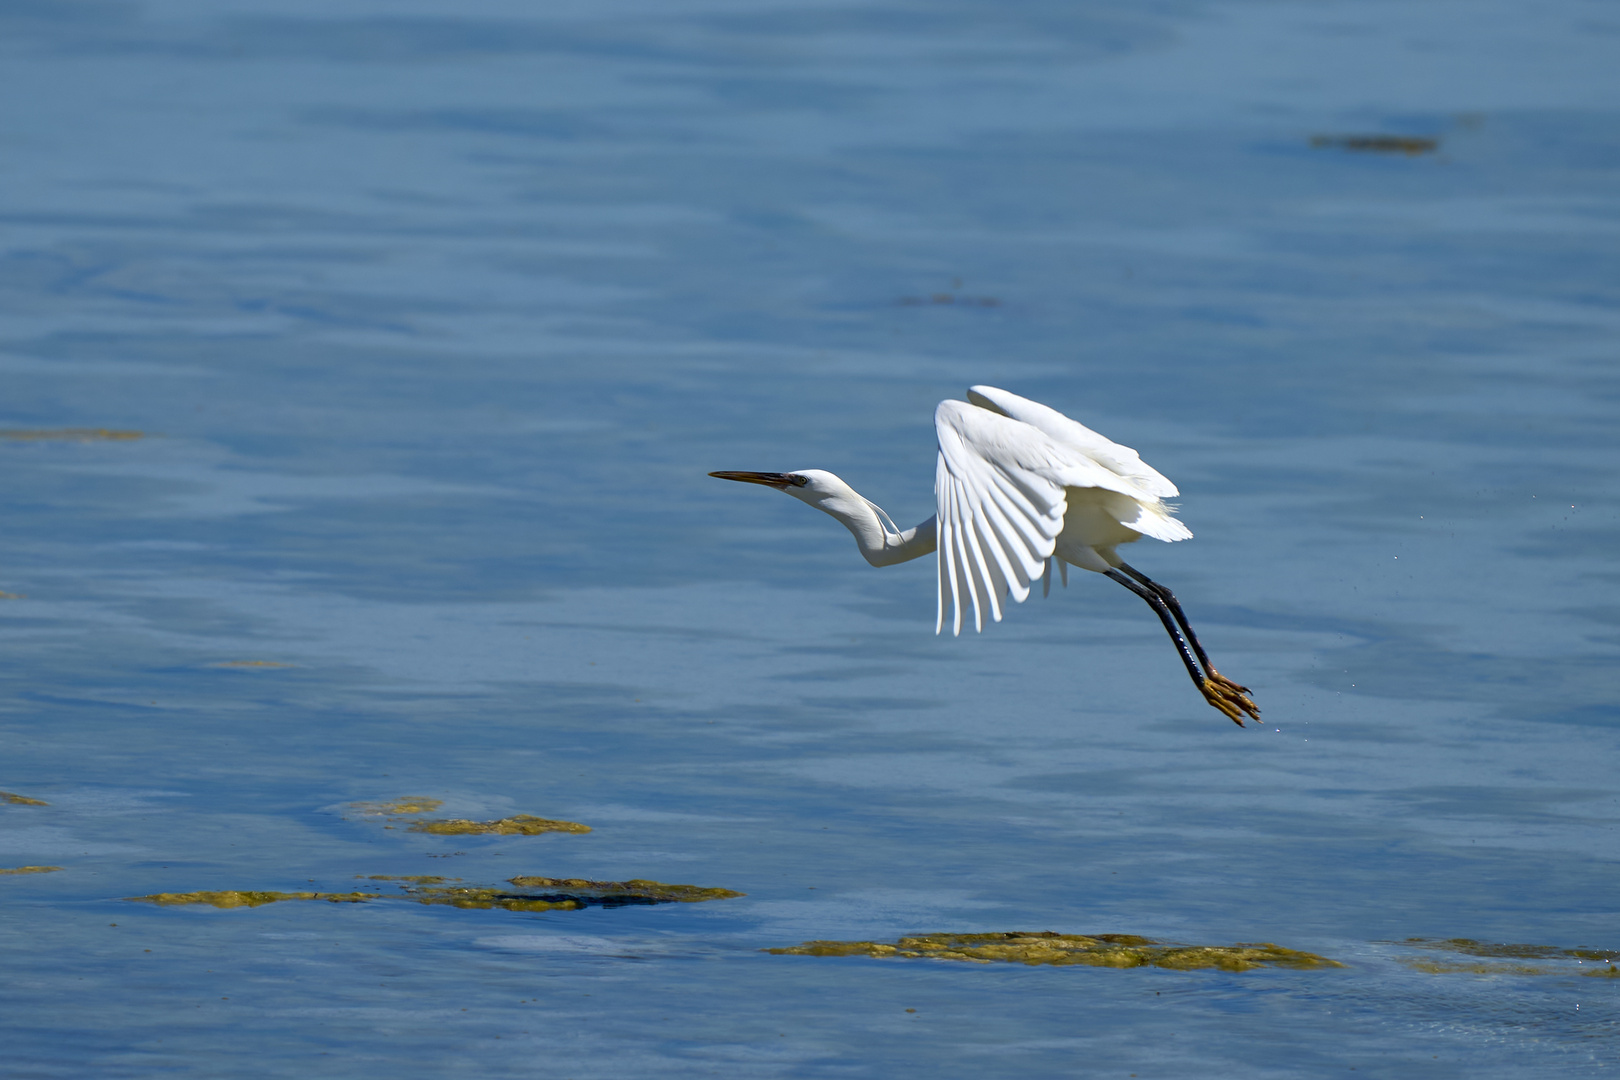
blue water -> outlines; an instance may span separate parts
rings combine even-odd
[[[1585,978],[1574,961],[1467,972],[1473,958],[1392,944],[1416,937],[1620,949],[1620,349],[1620,16],[1602,2],[958,3],[595,0],[590,3],[76,2],[0,4],[0,429],[138,429],[142,440],[0,439],[1,788],[50,805],[0,804],[0,867],[59,865],[57,873],[0,876],[0,1072],[9,1077],[957,1077],[1611,1076],[1620,1061],[1620,980]],[[1198,699],[1151,612],[1108,580],[1081,573],[979,636],[935,638],[932,560],[872,571],[837,524],[773,492],[708,479],[709,469],[834,469],[906,526],[932,513],[933,404],[982,381],[1047,402],[1131,446],[1179,484],[1192,543],[1137,545],[1132,562],[1177,589],[1222,671],[1253,687],[1268,724],[1242,732]],[[1264,940],[1342,960],[1344,970],[1176,972],[766,955],[799,941],[1005,930],[1131,933],[1205,945]],[[746,899],[536,914],[378,903],[160,908],[122,897],[216,889],[347,891],[368,874],[641,878],[735,889]],[[386,829],[352,802],[437,797],[448,817],[536,814],[590,824],[590,835],[437,837]],[[1432,153],[1358,152],[1313,136],[1431,137]]]

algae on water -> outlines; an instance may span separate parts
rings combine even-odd
[[[409,825],[409,831],[434,835],[538,835],[551,832],[586,833],[592,831],[590,827],[579,823],[524,814],[488,821],[478,821],[467,819],[427,819],[416,816],[431,813],[442,805],[442,800],[415,796],[384,802],[357,802],[350,805],[364,814],[397,818],[416,817]]]
[[[1047,932],[936,934],[901,937],[897,943],[813,941],[793,947],[762,950],[777,955],[850,956],[923,958],[985,963],[1000,962],[1060,966],[1076,965],[1119,968],[1156,967],[1184,970],[1212,968],[1227,971],[1245,971],[1266,966],[1305,969],[1345,966],[1331,959],[1266,943],[1223,946],[1191,946],[1168,943],[1134,935],[1110,934],[1084,935]]]
[[[618,906],[574,895],[556,894],[537,895],[494,887],[458,886],[433,886],[409,890],[407,898],[421,904],[433,906],[448,906],[463,909],[489,910],[493,909],[526,912],[580,910],[590,906]]]
[[[689,885],[662,883],[646,879],[631,879],[624,881],[609,882],[527,876],[519,876],[508,880],[517,887],[556,890],[581,895],[595,896],[623,903],[653,903],[676,902],[687,903],[743,897],[747,894],[721,888],[707,888]]]
[[[349,804],[355,809],[366,815],[379,816],[399,816],[430,813],[442,805],[442,800],[426,797],[408,796],[403,798],[382,802],[357,802]]]
[[[1311,138],[1311,146],[1319,148],[1337,148],[1355,152],[1386,153],[1397,153],[1414,156],[1433,152],[1439,147],[1439,139],[1431,137],[1381,135],[1354,135],[1342,136],[1318,135]]]
[[[1405,947],[1477,958],[1473,961],[1423,957],[1398,957],[1399,962],[1414,970],[1430,974],[1539,975],[1564,975],[1577,974],[1594,977],[1620,977],[1620,971],[1615,962],[1620,959],[1620,949],[1570,948],[1524,944],[1490,943],[1464,938],[1442,939],[1410,938],[1396,943]],[[1511,961],[1542,961],[1551,963],[1533,964]],[[1593,960],[1597,965],[1587,966]]]
[[[162,893],[145,896],[124,898],[131,901],[150,903],[162,906],[205,905],[223,909],[258,907],[273,903],[292,900],[323,900],[335,903],[356,903],[377,899],[375,894],[359,893],[282,892],[275,891],[220,890],[185,893]]]
[[[615,882],[539,877],[510,878],[511,888],[445,884],[452,879],[429,875],[402,876],[373,875],[365,880],[392,881],[402,890],[397,894],[374,892],[325,893],[230,890],[156,894],[125,899],[164,906],[205,905],[220,908],[249,908],[293,900],[359,903],[393,898],[433,906],[447,906],[465,909],[495,909],[530,912],[681,902],[692,902],[739,897],[745,894],[724,889],[668,884],[642,879]]]
[[[53,866],[25,866],[13,868],[0,868],[0,875],[13,875],[36,874],[62,871],[63,867]]]
[[[50,805],[45,801],[9,792],[0,791],[0,802],[19,805],[44,806]]]
[[[664,883],[643,879],[620,881],[600,881],[529,876],[519,876],[508,880],[516,890],[485,887],[444,885],[407,889],[407,898],[423,904],[485,909],[494,908],[517,911],[575,910],[591,907],[611,908],[676,902],[687,903],[740,897],[745,894],[726,889]]]
[[[1620,959],[1620,949],[1569,948],[1523,944],[1504,944],[1488,943],[1466,938],[1441,939],[1409,938],[1396,944],[1412,948],[1459,953],[1476,957],[1543,960],[1548,959],[1575,959],[1608,962]]]
[[[1397,957],[1398,961],[1409,969],[1427,974],[1536,975],[1556,974],[1555,968],[1507,962],[1477,962],[1438,960],[1421,957]]]
[[[585,833],[592,831],[589,826],[573,822],[542,818],[524,813],[506,818],[482,822],[464,819],[434,820],[419,820],[410,825],[410,831],[438,835],[488,834],[493,835],[537,835],[550,832]]]

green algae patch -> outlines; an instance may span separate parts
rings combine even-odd
[[[2,591],[0,591],[0,600],[12,600],[25,598],[25,594],[19,594]]]
[[[117,430],[102,428],[61,428],[57,429],[0,429],[0,439],[19,441],[75,441],[79,442],[102,441],[127,441],[145,438],[144,432],[132,430]]]
[[[670,884],[644,879],[611,882],[526,876],[510,878],[510,883],[521,888],[560,889],[579,896],[594,896],[621,903],[657,903],[674,902],[689,903],[742,897],[747,894],[721,888],[710,888],[680,884]]]
[[[408,796],[402,798],[384,802],[360,802],[350,803],[351,807],[364,814],[376,816],[400,816],[430,813],[442,806],[442,800],[425,797]]]
[[[9,792],[0,791],[0,801],[8,804],[38,806],[49,806],[47,802],[18,794]]]
[[[528,814],[520,814],[489,821],[477,821],[469,819],[430,819],[420,816],[432,813],[444,804],[442,800],[419,796],[408,796],[390,801],[350,803],[352,808],[367,816],[384,816],[392,818],[415,818],[408,825],[409,831],[433,835],[481,835],[530,836],[556,832],[580,834],[592,832],[591,827],[580,823],[546,818]]]
[[[1389,942],[1403,947],[1475,958],[1471,960],[1424,957],[1397,957],[1398,961],[1410,969],[1431,974],[1527,975],[1579,975],[1597,977],[1620,977],[1615,961],[1620,960],[1620,949],[1576,948],[1509,943],[1492,943],[1464,938],[1440,939],[1410,938],[1400,942]],[[1593,961],[1608,967],[1580,968]],[[1542,960],[1541,964],[1523,963]]]
[[[156,894],[125,899],[165,906],[205,905],[223,909],[252,908],[285,901],[325,901],[333,903],[356,903],[403,900],[428,905],[470,909],[536,912],[723,899],[745,895],[730,890],[666,884],[642,879],[614,882],[536,877],[511,878],[511,888],[448,884],[458,880],[431,875],[369,875],[361,880],[394,882],[400,893],[360,892],[339,893],[230,890]]]
[[[480,822],[466,819],[431,820],[415,821],[410,827],[410,831],[438,835],[537,835],[549,832],[586,833],[592,831],[589,826],[573,822],[541,818],[533,815],[522,814],[496,820]]]
[[[1506,944],[1490,943],[1464,938],[1442,939],[1410,938],[1397,943],[1406,947],[1449,952],[1484,958],[1547,960],[1561,959],[1594,960],[1609,962],[1620,959],[1620,949],[1569,948],[1523,944]]]
[[[304,900],[320,900],[336,903],[357,903],[378,899],[375,893],[333,893],[223,890],[182,893],[162,893],[124,899],[165,906],[205,905],[222,909],[253,908],[283,901]]]
[[[1398,958],[1400,963],[1412,970],[1428,974],[1535,975],[1558,974],[1557,969],[1516,963],[1494,963],[1438,960],[1414,957]]]
[[[497,908],[516,911],[578,910],[589,907],[611,908],[666,903],[688,903],[741,897],[745,894],[726,889],[662,883],[645,879],[621,881],[600,881],[529,876],[520,876],[508,881],[523,892],[490,888],[464,887],[422,888],[407,891],[407,898],[423,904],[440,904],[466,908]]]
[[[814,941],[791,947],[762,950],[776,955],[901,957],[987,963],[1003,962],[1036,965],[1126,968],[1157,967],[1178,970],[1210,969],[1237,972],[1266,967],[1313,969],[1345,966],[1334,960],[1268,943],[1243,943],[1227,946],[1191,946],[1168,943],[1134,935],[1109,934],[1083,935],[1048,932],[1012,932],[1008,933],[936,934],[902,937],[897,943]]]
[[[1350,135],[1342,136],[1319,135],[1311,137],[1310,145],[1317,148],[1334,148],[1355,152],[1368,153],[1403,154],[1407,156],[1417,156],[1438,150],[1439,140],[1431,137],[1396,136],[1390,135]]]
[[[536,912],[566,910],[579,910],[594,904],[590,901],[569,895],[538,896],[490,887],[433,886],[409,890],[405,898],[428,906],[447,906],[465,909],[490,910],[495,909],[522,912]],[[594,906],[610,906],[602,903]]]
[[[14,868],[0,868],[0,875],[15,875],[38,874],[61,871],[63,867],[53,866],[25,866]]]

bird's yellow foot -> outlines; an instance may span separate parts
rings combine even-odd
[[[1244,726],[1244,716],[1259,722],[1259,708],[1248,696],[1248,689],[1211,670],[1200,684],[1200,689],[1208,703],[1220,711],[1240,727]]]
[[[1236,683],[1210,668],[1208,675],[1210,680],[1228,690],[1241,695],[1246,695],[1250,693],[1250,688]]]

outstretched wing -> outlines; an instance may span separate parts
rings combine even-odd
[[[971,403],[1030,425],[1061,444],[1077,450],[1116,474],[1129,479],[1143,492],[1159,499],[1172,498],[1179,494],[1175,484],[1143,462],[1135,450],[1112,441],[1052,408],[998,388],[980,385],[969,388],[967,397]]]
[[[965,402],[946,400],[935,411],[939,453],[936,475],[939,595],[936,633],[944,627],[947,592],[954,608],[953,633],[959,634],[967,604],[973,607],[975,629],[982,630],[986,611],[999,622],[1005,596],[1010,592],[1019,603],[1028,598],[1030,582],[1040,578],[1064,523],[1066,487],[1101,488],[1137,499],[1159,500],[1131,481],[1028,423]]]

